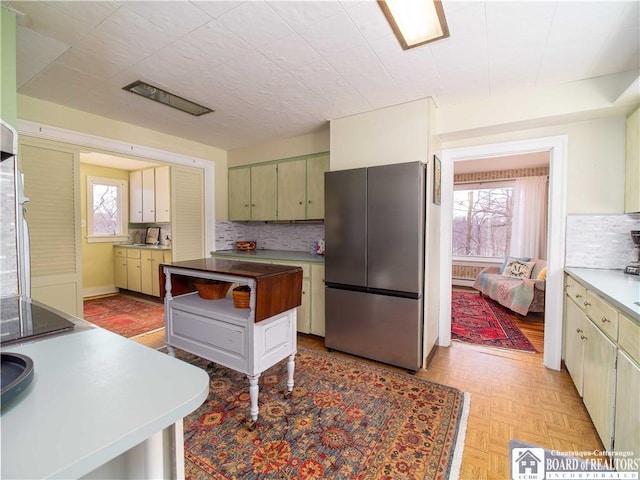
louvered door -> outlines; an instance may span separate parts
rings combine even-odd
[[[171,225],[172,237],[172,253],[173,261],[180,261],[201,258],[205,257],[204,246],[204,234],[205,230],[204,219],[204,171],[199,169],[184,167],[173,167],[171,173],[171,181],[172,203],[171,209],[172,221]]]
[[[79,159],[76,152],[53,143],[22,138],[18,158],[24,177],[25,193],[30,200],[26,205],[25,217],[29,225],[31,264],[31,295],[34,299],[70,314],[78,316],[82,316],[82,279],[81,252]]]

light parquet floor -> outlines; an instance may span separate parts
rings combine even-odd
[[[516,439],[554,450],[576,452],[601,451],[603,447],[585,408],[566,370],[556,371],[545,368],[542,362],[542,353],[532,353],[471,345],[455,342],[448,348],[438,347],[428,369],[416,373],[421,378],[453,386],[471,394],[471,405],[460,477],[461,480],[498,480],[510,478],[510,454],[508,445],[509,439]],[[133,339],[154,348],[164,346],[164,331],[147,334]],[[298,344],[314,349],[325,350],[323,337],[298,334]],[[529,338],[541,352],[541,325],[524,325],[538,331],[540,346],[534,338]],[[335,352],[335,354],[355,358],[349,355]],[[377,363],[361,359],[368,363]]]

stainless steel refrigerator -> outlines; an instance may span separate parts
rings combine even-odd
[[[422,162],[405,163],[331,172],[325,173],[325,262],[326,304],[325,347],[416,371],[422,366],[424,260],[425,238],[425,188],[426,168]]]

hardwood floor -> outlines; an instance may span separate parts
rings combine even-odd
[[[510,455],[508,443],[511,438],[560,451],[602,451],[603,446],[566,370],[556,371],[545,368],[542,363],[542,354],[470,345],[454,341],[449,348],[438,347],[428,369],[416,373],[419,377],[432,381],[453,386],[471,394],[470,410],[460,480],[497,480],[510,478]],[[323,337],[299,334],[297,343],[309,348],[325,350]],[[152,334],[132,339],[157,349],[164,345],[164,332],[160,331]],[[524,321],[530,330],[541,338],[541,322]],[[343,353],[335,352],[333,354],[357,358]],[[402,370],[386,365],[380,365],[398,371]],[[360,359],[364,362],[376,364],[376,362]]]

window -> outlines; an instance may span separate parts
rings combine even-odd
[[[454,256],[471,257],[505,257],[509,250],[511,236],[512,214],[512,203],[513,189],[503,182],[494,184],[490,187],[484,187],[480,185],[460,185],[454,188],[454,206],[452,240]]]
[[[87,176],[87,242],[108,242],[128,240],[127,228],[128,220],[127,210],[128,200],[127,194],[128,190],[128,181],[124,180]]]

